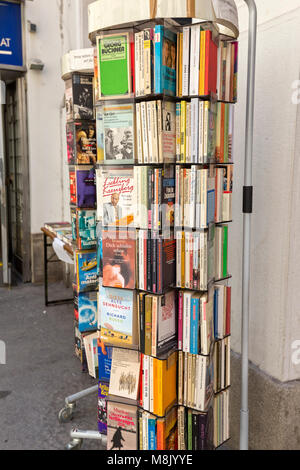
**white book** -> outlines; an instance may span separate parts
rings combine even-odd
[[[153,161],[155,163],[159,163],[159,151],[158,130],[158,121],[157,114],[156,101],[152,101],[151,104],[151,125],[152,141]]]
[[[143,408],[147,411],[151,410],[150,409],[150,388],[151,384],[150,381],[150,357],[145,355],[144,354],[143,359],[144,376],[143,387]]]
[[[187,103],[186,108],[186,154],[186,163],[190,163],[191,161],[191,103]]]
[[[199,79],[200,57],[200,25],[195,25],[191,27],[191,40],[190,63],[190,95],[198,95],[199,89]]]
[[[210,103],[206,101],[204,103],[204,109],[203,128],[203,162],[206,163],[208,162],[208,133],[209,121]]]
[[[148,163],[154,163],[153,158],[153,145],[152,126],[151,122],[152,124],[151,114],[152,114],[151,110],[152,106],[152,102],[148,102],[150,101],[146,102],[147,123],[147,125],[148,143],[149,151],[149,159]]]
[[[221,343],[221,389],[224,389],[225,387],[225,362],[227,359],[226,355],[225,354],[225,340],[222,340]]]
[[[140,92],[140,96],[143,96],[145,93],[144,87],[145,89],[144,82],[144,33],[142,30],[139,34],[139,62],[140,60],[139,67],[139,78]]]
[[[186,352],[184,355],[184,401],[184,406],[187,406],[188,382],[188,355]]]
[[[218,99],[222,100],[221,95],[221,59],[222,55],[221,44],[220,42],[218,49],[217,56],[217,93]]]
[[[182,96],[188,96],[189,94],[189,76],[190,48],[190,27],[184,27],[183,30],[183,49],[182,70]]]
[[[140,96],[140,82],[139,63],[140,59],[139,54],[140,54],[139,41],[139,33],[136,33],[135,36],[135,72],[136,70],[135,76],[136,92],[136,96]]]
[[[196,180],[196,208],[195,221],[196,229],[200,229],[201,227],[201,178],[202,172],[201,174],[201,169],[197,169]]]
[[[151,385],[150,388],[150,412],[153,413],[154,411],[154,387],[152,386],[153,384],[153,358],[151,355],[149,358],[149,366],[150,372],[149,377],[149,381]]]
[[[198,159],[198,153],[199,139],[198,135],[199,131],[199,102],[198,98],[195,98],[191,99],[191,162],[193,163],[197,163]]]
[[[157,124],[158,152],[158,162],[161,163],[164,161],[162,136],[163,128],[162,130],[163,125],[162,108],[162,103],[159,99],[157,102]]]
[[[176,231],[176,248],[177,252],[176,263],[176,285],[177,287],[181,287],[181,265],[182,261],[181,256],[181,250],[182,236],[182,232],[180,231]]]
[[[195,165],[192,165],[190,175],[190,190],[189,211],[189,219],[188,217],[189,223],[189,227],[194,229],[195,225],[195,215],[196,195],[196,175],[197,169]]]
[[[145,290],[144,281],[144,259],[145,255],[144,250],[144,236],[143,238],[144,231],[140,230],[138,234],[139,242],[139,286],[140,290]]]
[[[143,153],[143,139],[142,132],[141,113],[141,107],[140,103],[136,103],[136,121],[137,139],[137,143],[138,159],[138,163],[142,164],[143,162],[144,164]]]
[[[143,430],[143,450],[148,450],[148,417],[149,417],[148,413],[144,411],[142,416],[142,420],[143,426],[142,424]]]
[[[190,251],[189,253],[190,247],[190,234],[189,232],[185,232],[185,288],[189,289],[190,287]]]
[[[190,328],[191,306],[191,299],[192,293],[190,292],[186,292],[184,293],[183,302],[183,351],[187,353],[190,349]]]
[[[199,137],[198,156],[198,162],[196,163],[204,163],[204,158],[203,160],[204,152],[204,147],[203,149],[204,141],[204,103],[203,101],[199,101]]]
[[[180,167],[178,166],[176,166],[175,175],[175,179],[176,183],[175,188],[175,217],[174,221],[175,227],[179,227],[180,225],[180,206],[179,208],[180,202]]]
[[[207,226],[207,193],[208,189],[207,185],[208,173],[208,169],[201,169],[201,225],[200,229],[205,229]]]
[[[231,59],[232,49],[231,44],[229,44],[227,45],[226,64],[226,77],[225,96],[225,101],[230,101],[230,92],[231,72]]]
[[[204,411],[205,397],[205,385],[206,377],[205,362],[205,358],[202,356],[198,356],[199,359],[197,365],[197,373],[199,376],[199,382],[197,398],[197,407],[200,411]]]
[[[143,145],[143,149],[144,163],[149,163],[149,155],[148,130],[147,111],[146,106],[146,102],[141,102],[141,121],[142,129]]]

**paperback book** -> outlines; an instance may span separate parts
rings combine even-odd
[[[95,121],[77,121],[75,122],[68,122],[66,126],[67,140],[67,146],[68,164],[73,165],[95,165],[97,160],[96,128]]]

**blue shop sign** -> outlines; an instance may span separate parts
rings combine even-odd
[[[21,12],[21,5],[18,3],[12,3],[0,0],[0,66],[22,67],[23,65],[22,29]]]

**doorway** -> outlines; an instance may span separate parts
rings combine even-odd
[[[5,179],[7,214],[7,244],[8,262],[11,272],[12,280],[20,280],[24,282],[31,282],[30,255],[30,217],[29,194],[28,147],[27,140],[25,78],[21,77],[6,83],[6,104],[4,108],[5,157]]]

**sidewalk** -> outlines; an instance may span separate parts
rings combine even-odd
[[[6,343],[7,357],[7,365],[0,365],[0,450],[56,450],[64,449],[69,440],[69,432],[74,426],[81,429],[97,430],[97,396],[88,397],[79,402],[73,421],[69,424],[59,424],[57,417],[59,410],[63,407],[65,397],[96,384],[87,374],[82,374],[80,363],[74,354],[73,304],[45,308],[43,287],[30,285],[20,285],[11,289],[0,288],[0,339]],[[55,295],[65,298],[66,292],[62,285],[50,286],[51,301]],[[99,443],[92,441],[84,441],[83,449],[99,449]],[[66,296],[72,295],[71,290]]]

